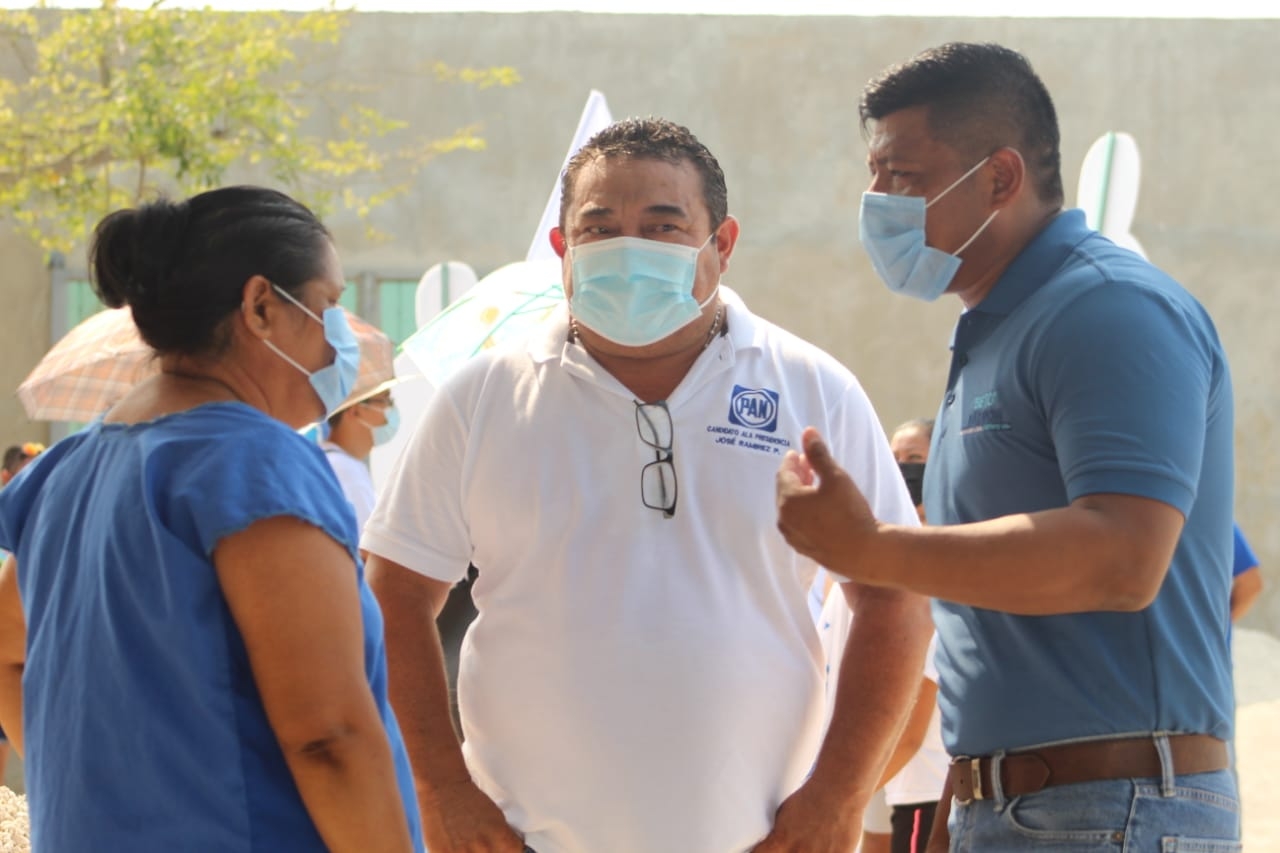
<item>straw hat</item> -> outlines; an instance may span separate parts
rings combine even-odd
[[[396,378],[394,371],[394,346],[388,335],[348,310],[347,319],[359,343],[360,351],[360,366],[356,383],[350,396],[329,417],[335,416],[357,404],[377,395],[410,377]]]

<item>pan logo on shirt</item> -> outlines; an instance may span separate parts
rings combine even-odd
[[[750,429],[771,432],[776,431],[777,425],[779,394],[775,391],[768,389],[754,389],[735,385],[730,399],[729,423]]]
[[[1013,429],[999,400],[997,391],[993,390],[976,396],[971,401],[962,426],[960,435],[967,435],[992,431],[1004,431]]]
[[[707,433],[712,436],[715,444],[743,449],[773,456],[782,456],[792,445],[791,440],[774,434],[778,427],[779,393],[769,389],[756,389],[735,385],[730,400],[728,420],[732,426],[713,424],[706,427]]]

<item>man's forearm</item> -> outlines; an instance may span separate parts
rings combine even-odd
[[[436,621],[453,585],[421,576],[375,555],[370,558],[368,579],[383,608],[389,677],[389,694],[412,766],[427,848],[437,853],[482,850],[504,853],[521,849],[523,843],[495,802],[472,782],[452,720],[443,651]]]
[[[369,562],[368,581],[379,600],[383,615],[388,669],[388,693],[409,756],[420,798],[432,799],[440,788],[470,780],[450,711],[448,682],[441,641],[435,620],[448,594],[449,584],[416,577],[405,568],[374,555]]]
[[[919,692],[910,712],[905,726],[897,741],[888,763],[881,776],[879,787],[882,787],[901,771],[920,749],[926,736],[936,705],[937,685],[928,678],[922,678]]]
[[[932,631],[927,600],[915,595],[863,586],[851,602],[853,612],[852,626],[840,664],[831,723],[812,775],[812,782],[840,790],[861,807],[877,787],[920,687],[925,654]]]
[[[16,665],[0,664],[0,724],[9,743],[20,757],[24,756],[24,734],[22,714],[23,695],[22,680],[24,666],[20,664]]]
[[[470,781],[450,710],[448,682],[440,637],[433,621],[419,630],[417,637],[403,636],[395,644],[403,647],[392,653],[392,641],[388,638],[389,694],[409,755],[420,797],[430,798],[435,791],[451,784]],[[401,665],[392,662],[393,656],[400,659]]]
[[[21,757],[24,753],[24,735],[22,715],[23,699],[22,680],[26,656],[26,624],[17,581],[17,567],[15,558],[9,554],[0,565],[0,720],[11,744]]]
[[[1263,585],[1260,569],[1255,566],[1245,571],[1233,579],[1230,598],[1230,612],[1232,622],[1236,621],[1248,612],[1260,595]]]
[[[1026,615],[1043,615],[1101,610],[1128,611],[1143,609],[1159,590],[1182,527],[1182,518],[1173,507],[1146,499],[1111,495],[1085,498],[1068,507],[1029,514],[1012,515],[970,524],[915,528],[881,527],[865,548],[844,549],[831,565],[838,572],[844,562],[854,577],[872,584],[901,588],[960,604]]]

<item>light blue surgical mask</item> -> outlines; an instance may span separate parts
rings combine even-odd
[[[310,383],[323,404],[326,419],[344,403],[354,387],[358,376],[360,359],[359,344],[347,321],[346,314],[341,307],[326,308],[321,318],[283,289],[273,284],[275,291],[323,326],[325,340],[335,351],[335,360],[330,364],[312,373],[269,341],[262,340],[272,351],[308,377]]]
[[[576,321],[604,338],[624,346],[641,347],[660,341],[697,319],[715,297],[715,291],[703,302],[698,304],[692,294],[700,252],[716,237],[714,233],[699,247],[631,237],[618,237],[584,244],[569,248],[573,281],[573,292],[569,302],[571,312]]]
[[[924,197],[865,192],[862,197],[859,226],[860,240],[880,278],[894,292],[927,301],[934,301],[946,291],[962,262],[959,255],[981,235],[999,211],[994,211],[968,240],[952,254],[926,245],[926,210],[974,173],[991,158],[986,157],[926,204]]]
[[[391,441],[400,426],[400,419],[398,411],[394,405],[383,410],[387,421],[383,424],[372,428],[374,445],[379,446]]]

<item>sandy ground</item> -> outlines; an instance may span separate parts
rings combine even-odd
[[[1280,639],[1258,631],[1241,629],[1236,631],[1234,646],[1237,700],[1237,751],[1243,812],[1244,846],[1245,853],[1280,853]]]

